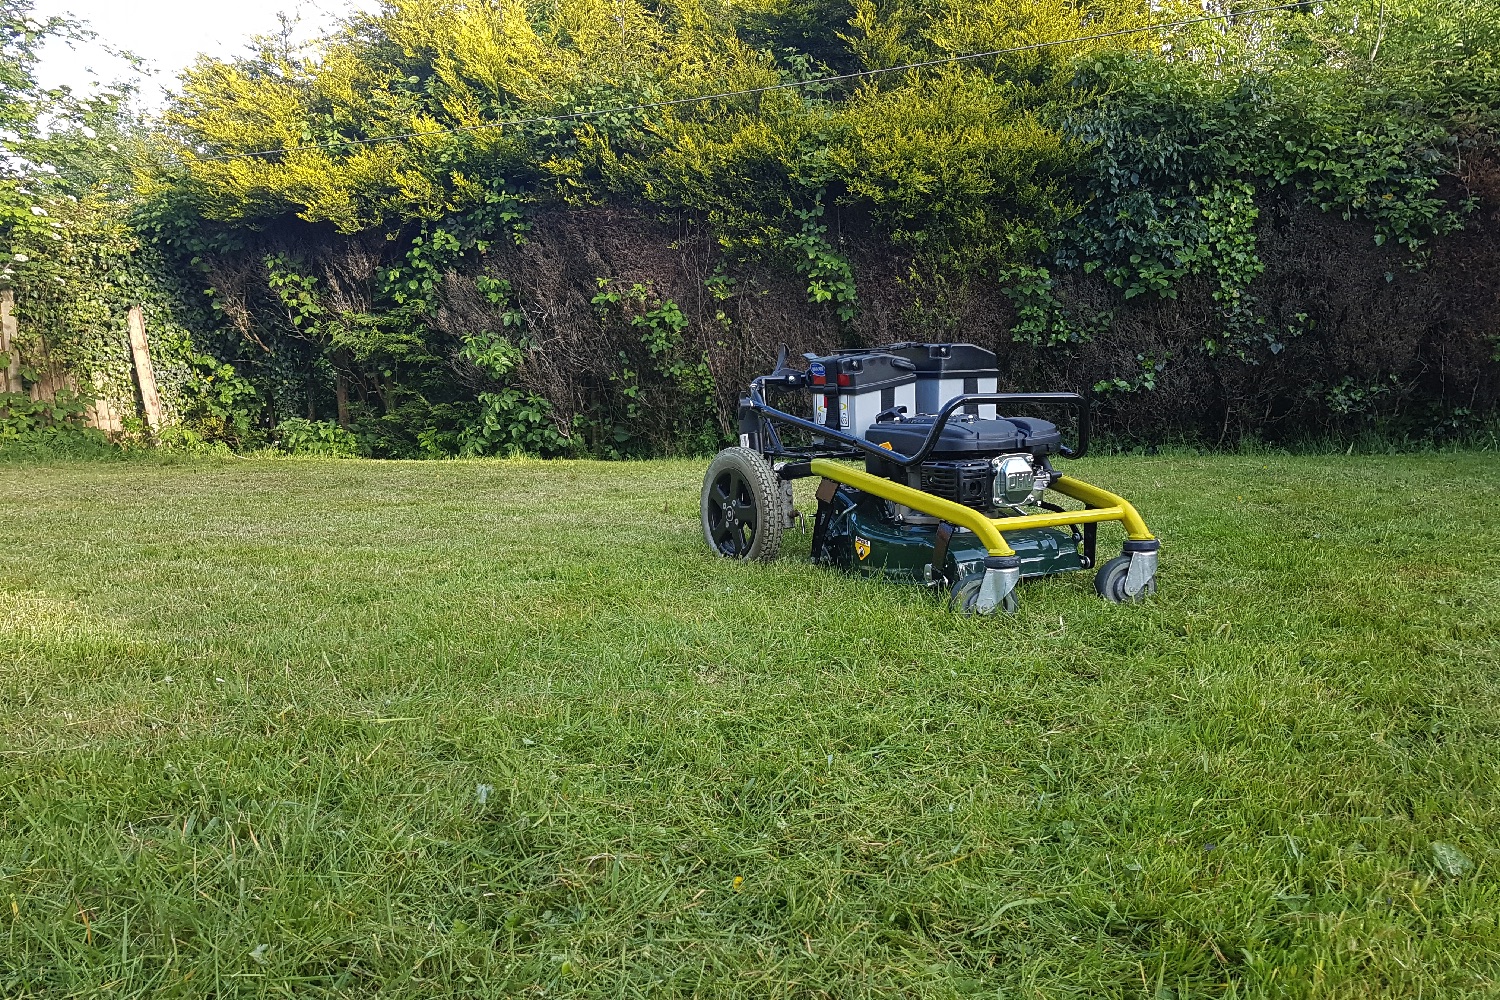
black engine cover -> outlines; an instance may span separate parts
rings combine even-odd
[[[998,419],[980,419],[968,414],[954,414],[947,422],[933,451],[928,457],[935,459],[965,459],[1023,452],[1039,457],[1056,453],[1062,442],[1061,433],[1052,422],[1026,417],[1014,417]],[[932,428],[935,416],[921,415],[896,421],[879,422],[868,428],[866,440],[904,455],[913,455],[919,450]]]
[[[918,469],[905,469],[895,463],[867,455],[865,468],[872,474],[920,488],[935,495],[978,509],[990,506],[994,474],[988,460],[1002,454],[1027,453],[1038,458],[1055,453],[1061,444],[1061,433],[1053,422],[1030,418],[981,419],[969,414],[954,414],[945,425],[935,447]],[[912,418],[875,423],[866,433],[866,440],[904,455],[916,455],[931,430],[936,417],[923,414]]]

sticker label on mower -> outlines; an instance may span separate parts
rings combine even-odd
[[[820,425],[828,426],[828,401],[834,397],[830,395],[819,394],[814,396],[814,422]],[[846,396],[838,396],[839,418],[838,428],[848,430],[851,424],[850,399]]]
[[[855,534],[854,539],[854,547],[858,558],[861,562],[868,557],[871,551],[871,541]]]

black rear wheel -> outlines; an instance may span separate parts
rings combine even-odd
[[[710,547],[722,557],[769,562],[779,555],[783,526],[781,491],[775,473],[759,453],[747,448],[736,447],[723,450],[715,457],[704,478],[701,507],[705,538]]]

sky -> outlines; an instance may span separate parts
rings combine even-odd
[[[145,109],[157,109],[164,103],[163,88],[175,87],[177,73],[192,62],[200,52],[222,57],[239,54],[251,36],[276,31],[278,11],[297,17],[300,36],[313,36],[354,8],[374,10],[379,0],[36,0],[36,16],[68,14],[89,24],[110,45],[131,51],[149,61],[155,74],[142,81],[140,102]],[[84,93],[93,81],[115,79],[127,74],[128,66],[96,45],[79,46],[76,50],[52,41],[44,51],[37,75],[45,86],[67,84]]]

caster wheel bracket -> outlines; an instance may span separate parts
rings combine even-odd
[[[975,614],[988,615],[1015,604],[1014,593],[1020,580],[1020,560],[1015,557],[986,557],[984,574],[974,606]]]
[[[1128,598],[1134,599],[1147,589],[1156,575],[1158,560],[1158,550],[1130,552],[1129,568],[1124,584],[1124,591]]]

